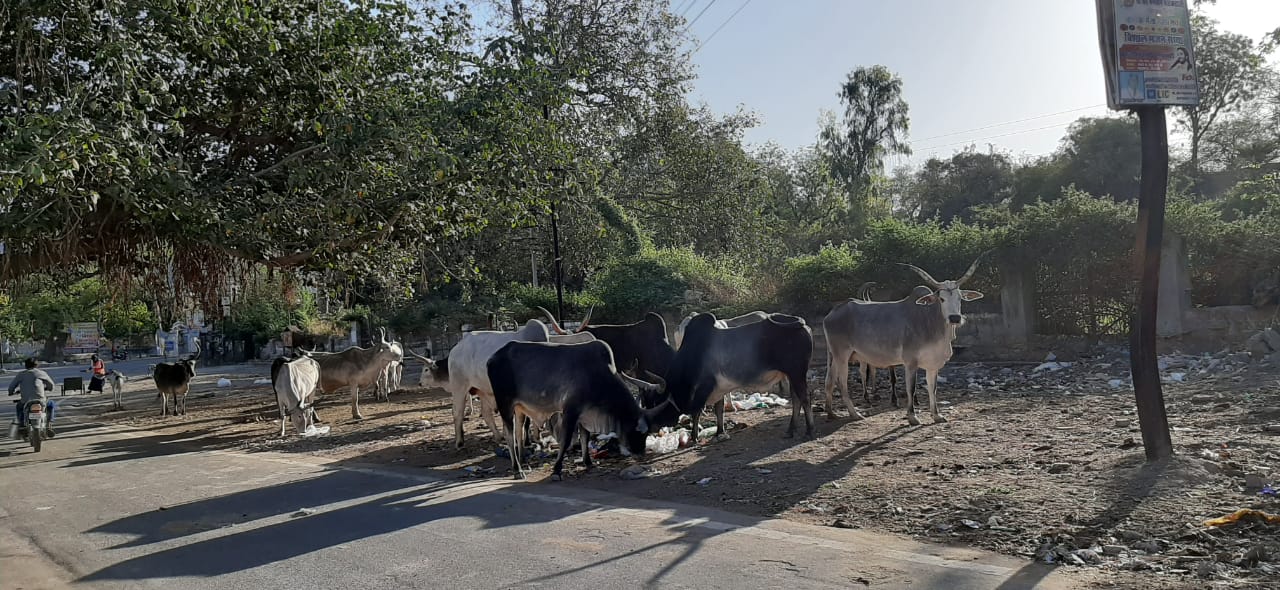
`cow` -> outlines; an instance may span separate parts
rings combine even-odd
[[[280,415],[281,437],[285,436],[287,422],[292,421],[298,433],[303,434],[313,425],[316,418],[314,407],[314,393],[320,381],[320,364],[313,358],[304,354],[296,358],[288,359],[281,357],[274,360],[272,368],[272,387],[276,394]]]
[[[807,380],[807,373],[813,346],[811,332],[803,319],[785,314],[771,314],[764,320],[732,328],[718,328],[714,314],[702,313],[691,318],[686,327],[682,345],[677,352],[666,377],[665,392],[673,403],[691,416],[695,443],[698,437],[698,415],[705,406],[712,403],[717,422],[716,437],[722,439],[729,437],[724,428],[724,396],[734,389],[767,388],[784,380],[788,382],[793,401],[791,420],[785,436],[793,438],[802,410],[806,425],[806,437],[812,438],[814,430]],[[650,408],[661,400],[651,396],[643,401]],[[658,426],[674,425],[662,423]]]
[[[665,322],[658,313],[650,312],[640,321],[630,324],[590,326],[589,322],[593,310],[589,310],[586,316],[574,333],[589,332],[596,338],[608,344],[613,352],[617,368],[621,371],[631,373],[638,377],[661,378],[666,374],[675,352],[668,339]],[[568,334],[546,308],[536,307],[546,315],[555,334]]]
[[[390,341],[392,349],[396,354],[396,358],[386,365],[378,379],[376,390],[378,401],[388,401],[390,392],[399,391],[403,372],[404,349],[403,345],[396,341]]]
[[[191,380],[195,375],[196,364],[201,352],[198,340],[195,340],[195,349],[187,358],[173,363],[157,363],[152,372],[154,382],[159,392],[158,397],[162,403],[162,416],[168,416],[168,402],[171,397],[173,401],[174,415],[185,415],[185,398],[189,390]]]
[[[375,386],[387,365],[398,357],[391,343],[387,340],[385,329],[380,329],[380,339],[369,348],[351,347],[336,353],[327,353],[313,352],[309,354],[318,362],[320,370],[320,390],[326,394],[332,393],[343,387],[351,387],[351,402],[352,418],[358,420],[364,418],[359,409],[359,388]]]
[[[495,440],[505,441],[505,434],[497,428],[493,415],[493,395],[486,364],[493,353],[511,341],[548,342],[549,334],[546,325],[532,318],[520,330],[513,332],[489,331],[472,331],[465,334],[443,360],[431,361],[422,357],[425,364],[420,383],[424,387],[440,387],[452,394],[456,449],[463,446],[463,418],[470,395],[476,395],[479,399],[482,418],[493,433]]]
[[[768,313],[761,311],[753,311],[742,315],[725,320],[716,319],[716,326],[722,328],[729,328],[736,327],[760,321],[768,317]],[[691,313],[681,321],[674,334],[675,348],[679,349],[682,343],[684,333],[689,322],[697,313]]]
[[[897,396],[897,381],[895,367],[875,367],[866,362],[859,362],[860,374],[863,385],[864,403],[871,404],[870,394],[874,392],[876,386],[875,379],[877,369],[884,368],[889,371],[891,390],[891,402],[894,407],[899,407]],[[859,286],[857,290],[857,299],[863,302],[872,302],[871,290],[879,284],[873,281],[868,281]],[[831,366],[830,350],[828,346],[828,366]],[[829,419],[835,418],[828,410],[827,414]],[[847,301],[840,303],[837,307],[848,303]]]
[[[107,380],[112,390],[113,396],[113,409],[118,410],[123,410],[123,391],[127,380],[127,376],[113,369],[107,373]]]
[[[975,274],[981,255],[958,280],[938,281],[916,266],[904,264],[922,277],[931,286],[917,286],[907,298],[888,302],[868,302],[851,300],[833,309],[823,321],[828,344],[828,375],[825,389],[828,416],[834,412],[832,393],[837,386],[844,392],[845,405],[854,419],[861,419],[862,415],[848,403],[848,364],[852,360],[878,367],[903,365],[906,378],[907,420],[912,425],[919,425],[915,410],[915,384],[917,368],[925,368],[930,409],[934,422],[946,422],[937,410],[936,385],[938,372],[952,356],[955,331],[963,322],[961,302],[982,299],[983,293],[960,288]]]
[[[523,479],[524,473],[520,461],[524,416],[532,419],[535,424],[544,423],[557,413],[562,415],[557,457],[553,467],[552,480],[561,481],[564,460],[575,434],[580,434],[584,468],[592,468],[588,439],[591,433],[617,433],[623,454],[641,455],[645,452],[647,435],[663,422],[675,423],[680,413],[668,400],[652,409],[643,409],[626,385],[628,381],[650,395],[656,395],[662,387],[624,375],[617,370],[610,346],[600,341],[571,344],[512,341],[499,348],[486,363],[495,402],[510,444],[514,479]]]

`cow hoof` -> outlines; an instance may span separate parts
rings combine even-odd
[[[787,439],[794,438],[795,435],[794,431],[788,431],[784,433],[783,437]]]
[[[854,421],[860,421],[865,419],[865,416],[856,409],[850,409],[850,419]]]
[[[559,482],[563,481],[563,477],[561,473],[553,473],[550,477],[551,482],[552,481]]]
[[[717,442],[722,442],[730,440],[730,436],[727,432],[723,432],[716,435],[713,440]]]
[[[908,415],[907,418],[908,423],[913,426],[919,426],[920,422],[918,418],[914,415]]]
[[[939,415],[934,415],[933,418],[934,423],[946,423],[947,419]]]

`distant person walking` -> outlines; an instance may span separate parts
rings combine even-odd
[[[105,383],[106,371],[104,363],[96,353],[91,358],[91,380],[88,388],[89,392],[102,393]]]

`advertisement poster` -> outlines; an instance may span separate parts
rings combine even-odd
[[[68,328],[69,334],[66,346],[68,348],[97,348],[99,344],[99,337],[98,326],[96,322],[78,322],[70,324]]]
[[[1117,105],[1194,105],[1199,103],[1199,91],[1192,38],[1188,0],[1116,0],[1114,17],[1116,56],[1113,87],[1118,93]]]

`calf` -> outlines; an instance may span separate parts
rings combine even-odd
[[[539,425],[558,412],[562,415],[557,458],[553,468],[552,480],[561,480],[564,459],[575,433],[580,435],[584,468],[592,467],[588,442],[589,433],[617,433],[624,454],[641,454],[645,452],[647,434],[660,422],[678,420],[679,411],[668,401],[651,410],[643,410],[625,384],[628,380],[649,395],[656,394],[660,387],[620,374],[616,369],[610,346],[600,341],[572,344],[521,342],[506,343],[487,361],[487,370],[496,406],[501,416],[510,445],[513,471],[516,479],[525,477],[520,462],[522,422],[525,415]]]
[[[123,391],[127,380],[127,376],[113,369],[107,373],[107,380],[112,390],[113,396],[113,409],[118,410],[123,410]]]
[[[377,384],[377,399],[381,401],[389,401],[389,393],[400,390],[400,382],[403,370],[404,348],[399,342],[391,341],[391,347],[397,357],[387,364],[379,378]]]
[[[802,410],[804,414],[807,438],[813,436],[813,423],[806,377],[813,347],[810,330],[802,318],[781,314],[771,314],[765,320],[733,328],[719,328],[712,313],[702,313],[691,318],[685,331],[683,344],[677,352],[666,378],[666,392],[675,405],[689,413],[693,420],[693,437],[696,442],[698,435],[698,415],[705,406],[712,403],[717,422],[717,438],[728,437],[724,429],[724,396],[733,389],[766,388],[784,380],[788,382],[793,401],[791,421],[785,436],[793,437]],[[653,405],[658,399],[648,397],[645,405]]]
[[[171,398],[173,402],[174,415],[185,414],[185,399],[190,387],[190,381],[195,375],[196,362],[200,354],[199,340],[195,341],[195,349],[186,359],[173,363],[160,363],[155,365],[152,373],[154,382],[159,392],[158,396],[162,403],[162,416],[168,416],[168,403]]]

